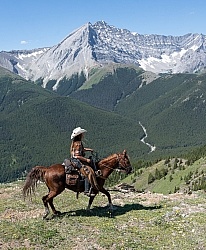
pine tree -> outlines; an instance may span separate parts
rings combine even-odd
[[[149,173],[148,178],[148,184],[150,184],[155,181],[155,177],[151,174],[153,173]]]

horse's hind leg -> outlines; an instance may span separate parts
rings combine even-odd
[[[55,215],[61,214],[61,212],[56,210],[53,203],[53,197],[48,201],[50,206],[52,210]]]
[[[49,215],[50,211],[49,210],[47,198],[48,198],[48,194],[44,196],[43,195],[42,200],[44,204],[45,210],[45,214],[43,215],[43,219],[44,219]]]
[[[44,219],[48,216],[50,212],[49,209],[48,204],[48,202],[54,214],[60,214],[60,212],[55,209],[53,202],[53,198],[57,196],[59,193],[52,191],[50,191],[45,197],[44,195],[42,199],[45,207],[45,213],[43,217]]]

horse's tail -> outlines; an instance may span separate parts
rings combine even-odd
[[[44,181],[44,175],[46,171],[47,168],[43,166],[37,166],[33,168],[32,168],[30,172],[27,174],[26,181],[23,188],[23,196],[25,197],[32,194],[33,192],[34,194],[37,186],[38,181]]]

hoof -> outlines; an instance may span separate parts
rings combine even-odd
[[[46,219],[49,213],[43,215],[43,219]]]
[[[90,209],[86,209],[86,212],[92,214],[94,212]]]
[[[113,212],[109,212],[109,218],[114,218],[114,216]]]
[[[118,208],[113,205],[108,205],[108,209],[111,213],[112,212],[118,209]]]
[[[91,210],[86,210],[86,215],[89,216],[93,216],[94,214],[95,213]]]
[[[112,211],[114,211],[118,209],[117,207],[113,206],[112,209]]]
[[[61,215],[61,212],[59,211],[57,211],[53,214],[56,215]]]

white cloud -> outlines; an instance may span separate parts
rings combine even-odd
[[[23,40],[19,43],[24,44],[28,44],[28,41]]]

